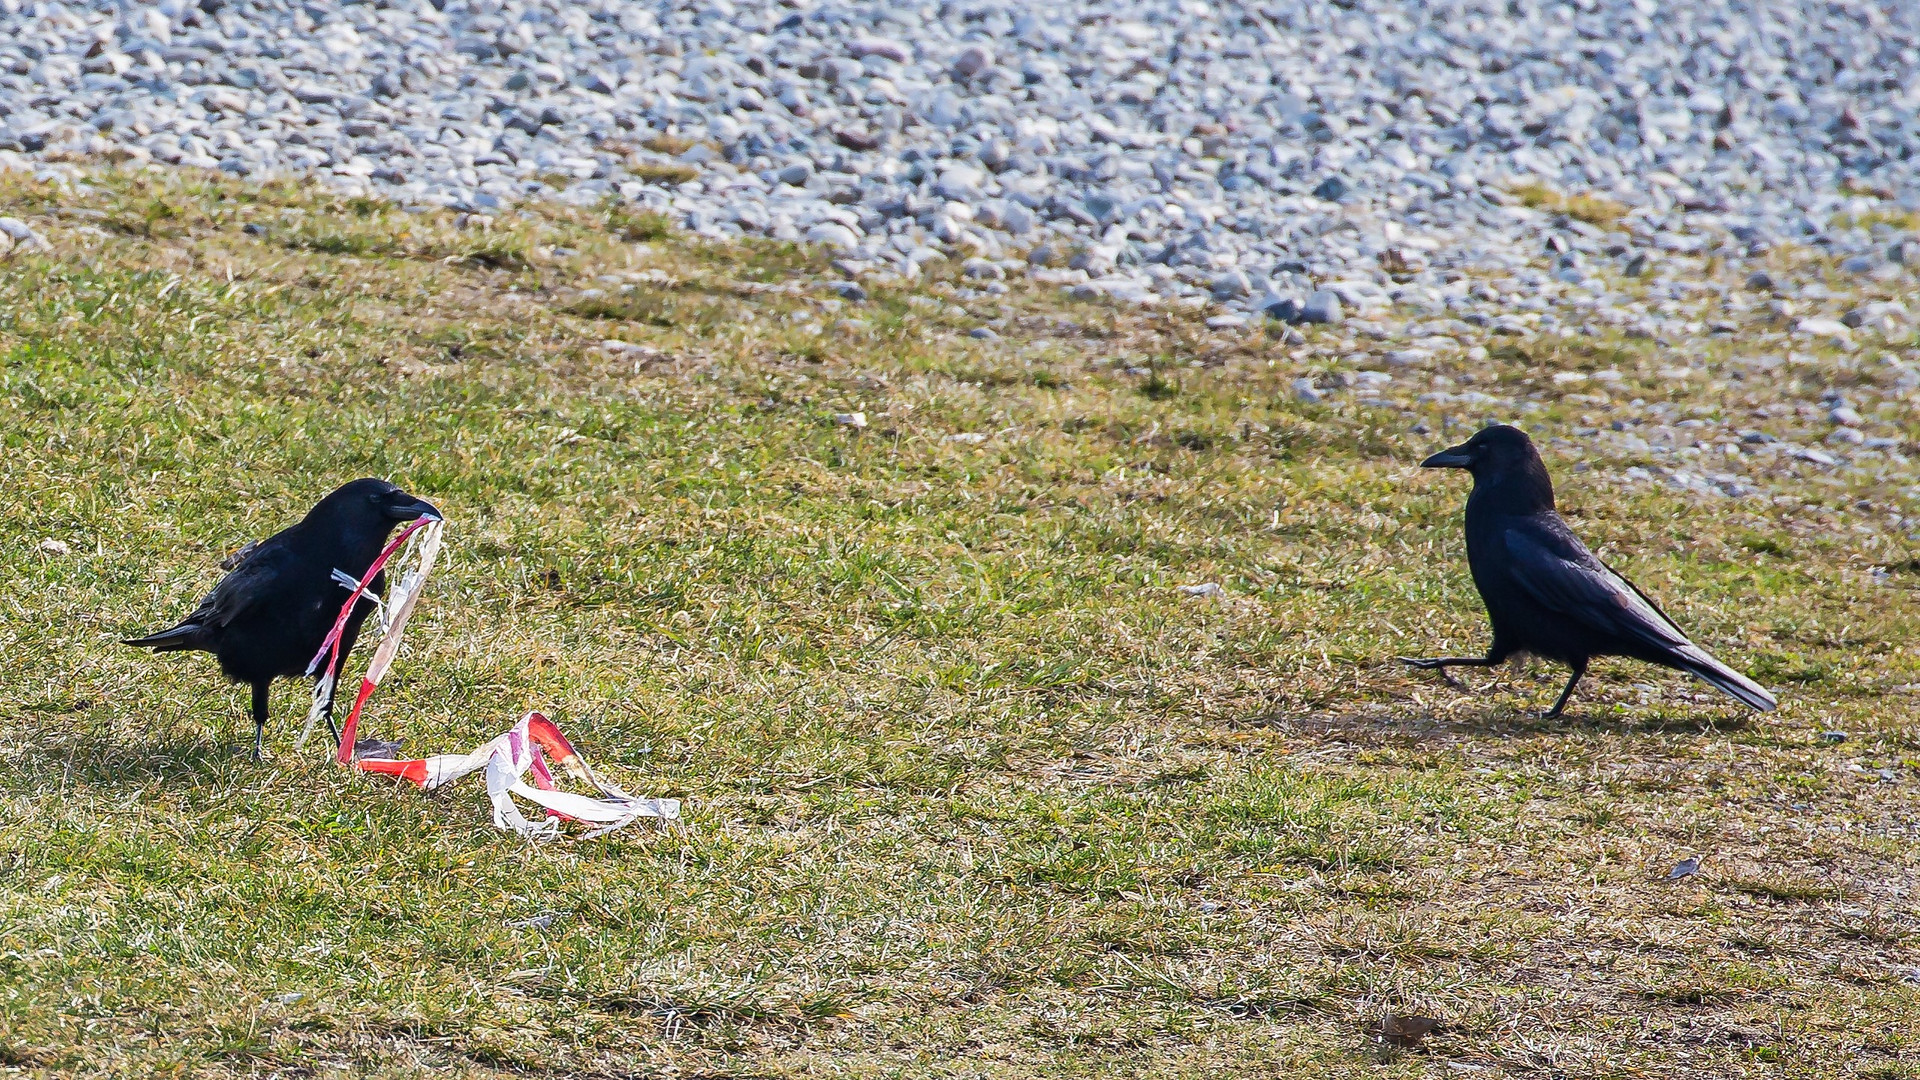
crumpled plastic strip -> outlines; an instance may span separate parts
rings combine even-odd
[[[395,545],[404,540],[411,549],[415,535],[419,538],[418,565],[404,573],[392,587],[384,608],[383,635],[365,674],[355,701],[342,727],[337,759],[340,764],[349,764],[352,759],[358,720],[363,707],[387,672],[398,650],[405,626],[419,598],[422,584],[438,555],[445,525],[441,520],[423,518],[394,541]],[[394,547],[390,544],[387,553],[370,569],[354,595],[361,593]],[[337,630],[333,647],[337,654],[339,643]],[[339,626],[344,628],[344,614]]]
[[[399,776],[429,791],[484,769],[494,825],[533,840],[559,836],[562,820],[573,820],[595,826],[583,838],[602,836],[643,819],[676,820],[681,808],[678,799],[635,797],[597,776],[560,730],[546,715],[536,711],[527,713],[513,728],[465,755],[439,755],[413,760],[362,759],[353,763],[363,771]],[[568,776],[590,784],[599,794],[598,798],[556,789],[548,757]],[[513,797],[520,796],[545,808],[549,815],[537,824],[523,816]],[[523,778],[530,772],[534,780],[530,786]]]
[[[599,837],[644,819],[668,821],[680,818],[680,800],[635,797],[597,776],[555,724],[540,712],[529,712],[513,728],[467,754],[442,755],[406,760],[355,757],[355,736],[361,711],[391,666],[407,623],[440,550],[444,523],[436,519],[422,519],[410,525],[386,547],[358,582],[343,574],[351,591],[333,628],[308,668],[310,674],[326,662],[300,742],[312,732],[341,665],[340,646],[348,616],[375,577],[399,551],[402,566],[417,556],[417,564],[399,576],[382,606],[383,634],[341,731],[337,761],[366,772],[399,776],[428,791],[484,770],[495,826],[533,840],[557,837],[566,819],[594,826],[583,838]],[[566,775],[591,785],[599,797],[557,790],[548,758]],[[538,823],[528,819],[513,800],[517,795],[543,807],[548,812]]]
[[[383,635],[340,736],[338,761],[344,765],[350,759],[359,713],[375,687],[384,676],[398,650],[403,628],[419,595],[421,585],[440,549],[445,522],[434,518],[422,518],[409,525],[387,545],[358,581],[337,567],[333,574],[352,590],[327,636],[306,669],[308,676],[320,670],[310,709],[295,748],[303,747],[321,717],[340,673],[342,640],[348,619],[357,601],[368,594],[369,584],[404,545],[403,563],[414,554],[418,543],[418,565],[402,575],[381,607]]]

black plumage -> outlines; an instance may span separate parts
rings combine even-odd
[[[349,482],[323,498],[301,521],[263,541],[248,545],[221,565],[230,571],[184,620],[167,630],[123,642],[161,652],[200,650],[214,654],[227,678],[251,685],[256,760],[261,754],[272,679],[304,675],[346,602],[348,591],[334,575],[337,570],[358,580],[376,560],[396,525],[423,517],[440,518],[437,508],[383,480],[367,478]],[[375,603],[363,597],[348,619],[341,642],[342,666]],[[369,587],[376,594],[384,590],[384,572]],[[332,694],[322,706],[331,726]]]
[[[1571,678],[1546,717],[1559,716],[1593,657],[1626,656],[1691,673],[1756,710],[1771,711],[1777,703],[1769,692],[1696,646],[1648,596],[1592,554],[1556,512],[1551,480],[1528,435],[1513,426],[1497,425],[1482,429],[1466,442],[1426,458],[1422,467],[1466,469],[1475,481],[1466,506],[1465,527],[1469,567],[1492,624],[1492,642],[1485,657],[1400,658],[1413,667],[1443,670],[1451,666],[1494,666],[1519,652],[1564,662],[1574,670]]]

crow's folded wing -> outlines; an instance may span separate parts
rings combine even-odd
[[[1648,651],[1636,655],[1687,671],[1755,709],[1770,712],[1778,704],[1772,694],[1746,676],[1730,668],[1693,643],[1651,599],[1585,549],[1565,528],[1513,528],[1504,531],[1512,578],[1538,602],[1592,630],[1636,643]]]
[[[1523,528],[1510,528],[1503,533],[1512,577],[1534,600],[1592,630],[1639,642],[1654,649],[1682,649],[1691,644],[1686,635],[1644,593],[1589,552],[1570,535],[1554,536]]]
[[[226,626],[283,591],[292,560],[286,547],[269,542],[252,544],[241,553],[245,558],[219,582],[208,596],[201,601],[187,621],[212,629]]]

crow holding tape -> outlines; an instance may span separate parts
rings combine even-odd
[[[1573,675],[1546,717],[1559,716],[1594,656],[1625,656],[1688,672],[1758,711],[1772,711],[1777,702],[1769,692],[1700,649],[1640,590],[1593,555],[1556,512],[1551,480],[1528,435],[1513,426],[1495,425],[1482,429],[1466,442],[1428,457],[1422,467],[1466,469],[1475,479],[1465,510],[1466,545],[1473,579],[1488,611],[1493,639],[1485,657],[1400,658],[1412,667],[1441,670],[1453,666],[1494,666],[1516,653],[1528,653],[1569,664]]]
[[[349,482],[322,499],[301,521],[261,542],[248,546],[222,566],[231,570],[184,620],[167,630],[123,642],[160,652],[199,651],[213,653],[227,678],[251,685],[255,760],[261,757],[272,679],[307,675],[351,589],[342,578],[357,582],[378,557],[393,529],[402,522],[442,517],[436,507],[382,480],[369,478]],[[341,665],[351,651],[364,620],[377,606],[365,597],[354,608],[341,638]],[[369,584],[369,595],[384,591],[383,573]],[[332,694],[322,706],[331,724]]]

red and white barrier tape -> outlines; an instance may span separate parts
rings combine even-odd
[[[558,836],[562,820],[574,820],[596,826],[582,838],[599,837],[644,818],[671,820],[679,818],[679,800],[634,797],[596,776],[554,723],[538,711],[528,713],[511,729],[466,755],[441,755],[411,760],[366,759],[354,762],[363,771],[400,776],[429,791],[484,768],[494,825],[532,839]],[[567,776],[589,783],[599,794],[598,798],[557,790],[545,759],[550,756]],[[548,816],[537,824],[525,818],[512,798],[517,795],[546,808]],[[534,775],[532,786],[522,779],[529,771]]]
[[[674,820],[680,816],[679,800],[635,797],[599,778],[553,722],[539,712],[530,712],[512,728],[469,753],[404,760],[354,757],[355,736],[362,709],[392,664],[408,620],[440,550],[444,522],[423,518],[407,526],[385,549],[357,582],[340,574],[351,591],[331,631],[308,669],[322,672],[300,741],[302,745],[323,713],[322,707],[340,672],[342,635],[353,607],[367,592],[368,583],[400,552],[401,565],[417,557],[417,565],[405,570],[390,590],[381,612],[385,629],[341,731],[337,762],[368,772],[399,776],[428,791],[484,769],[495,826],[533,839],[558,836],[562,820],[574,820],[595,826],[584,837],[598,837],[643,819]],[[567,776],[586,782],[596,790],[597,797],[556,790],[547,761],[549,755]],[[538,823],[527,820],[512,799],[517,795],[544,807],[548,814]],[[522,778],[532,772],[532,786]]]

